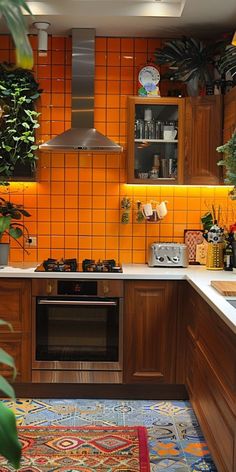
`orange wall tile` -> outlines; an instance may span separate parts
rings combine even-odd
[[[232,221],[236,221],[236,209],[233,202],[227,198],[228,188],[224,187],[146,186],[126,185],[126,152],[120,155],[87,153],[69,154],[42,153],[39,157],[39,179],[37,183],[12,183],[8,189],[2,189],[2,194],[10,195],[12,201],[23,203],[32,216],[24,221],[33,236],[37,235],[38,245],[27,254],[14,242],[11,246],[11,261],[40,261],[47,257],[77,257],[81,262],[85,257],[104,258],[113,257],[123,263],[127,262],[142,263],[146,261],[148,244],[154,241],[170,241],[183,242],[184,228],[201,229],[200,216],[210,209],[212,204],[221,205],[222,211],[222,224],[227,225]],[[152,57],[156,47],[161,46],[161,40],[152,38],[110,38],[98,37],[96,41],[95,96],[95,127],[126,147],[127,114],[126,110],[127,96],[136,93],[137,75],[138,69]],[[36,36],[31,36],[35,60],[34,70],[36,78],[44,90],[37,106],[41,114],[40,139],[45,140],[70,127],[71,99],[71,38],[49,36],[49,50],[47,56],[38,56]],[[136,222],[137,200],[144,203],[153,200],[158,201],[167,200],[168,216],[159,223]],[[2,35],[0,45],[0,61],[9,60],[14,56],[11,39],[6,35]],[[121,224],[121,214],[120,201],[125,196],[130,197],[132,202],[129,224]]]

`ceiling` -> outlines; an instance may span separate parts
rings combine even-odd
[[[236,0],[138,0],[43,0],[39,1],[27,1],[35,18],[28,16],[27,19],[30,33],[36,33],[33,22],[43,21],[50,23],[49,34],[58,35],[69,35],[72,28],[96,28],[96,36],[123,36],[146,37],[176,37],[184,34],[204,38],[216,37],[225,32],[233,32],[236,28]],[[7,32],[6,26],[0,22],[0,31]]]

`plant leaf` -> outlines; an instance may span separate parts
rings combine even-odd
[[[0,404],[0,454],[4,456],[12,465],[16,469],[18,469],[20,465],[21,453],[22,446],[18,439],[16,424],[15,416],[13,412],[3,404]]]
[[[0,391],[1,391],[6,395],[11,398],[15,398],[15,395],[14,390],[10,383],[3,377],[0,374]]]
[[[12,226],[11,224],[9,228],[9,233],[11,237],[14,237],[12,238],[17,239],[21,237],[23,233],[21,229],[22,228]]]
[[[14,360],[12,356],[10,355],[5,351],[1,348],[0,349],[0,363],[7,365],[13,369],[13,375],[15,379],[16,373],[16,369]]]

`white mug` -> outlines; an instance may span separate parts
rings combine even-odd
[[[166,203],[167,203],[166,201],[162,201],[158,206],[157,208],[157,212],[158,216],[160,219],[164,218],[167,214],[167,208]]]
[[[146,203],[148,204],[144,204],[143,207],[143,213],[145,217],[148,217],[152,215],[153,213],[153,211],[151,203]]]
[[[163,134],[163,136],[164,140],[169,141],[171,141],[175,139],[177,135],[177,130],[175,129],[167,130],[169,129],[164,129]]]

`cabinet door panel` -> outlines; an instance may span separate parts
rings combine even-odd
[[[161,98],[139,97],[128,97],[128,132],[127,155],[127,182],[141,184],[169,184],[183,183],[184,118],[184,100],[180,98],[166,97]],[[147,111],[149,111],[149,122],[145,117]]]
[[[28,331],[30,324],[30,304],[31,282],[30,280],[10,279],[0,279],[0,318],[11,323],[14,330],[17,331],[22,331],[22,329]],[[1,327],[1,331],[8,331],[8,328]]]
[[[228,141],[231,137],[236,127],[236,88],[234,87],[231,91],[224,96],[224,126],[223,141],[224,143]]]
[[[9,333],[0,334],[0,345],[2,349],[3,349],[14,358],[15,363],[17,372],[16,382],[25,382],[31,380],[31,345],[30,334],[20,335],[22,334]],[[0,374],[6,378],[11,381],[12,379],[12,369],[5,365],[0,364]]]
[[[184,184],[219,184],[221,177],[221,170],[217,164],[220,158],[219,154],[216,149],[222,142],[222,96],[207,96],[205,97],[189,97],[185,99],[186,108],[185,113],[185,130],[186,134],[185,141]]]
[[[127,282],[125,285],[125,304],[124,327],[124,374],[125,382],[153,382],[170,383],[175,381],[176,333],[177,282],[167,282]]]
[[[227,403],[222,395],[217,380],[214,376],[214,374],[208,366],[205,359],[202,357],[201,352],[197,350],[196,355],[194,387],[196,391],[194,398],[190,397],[196,410],[205,434],[206,438],[214,449],[214,459],[220,472],[232,472],[235,470],[234,465],[234,438],[236,427],[236,421],[231,412]]]

